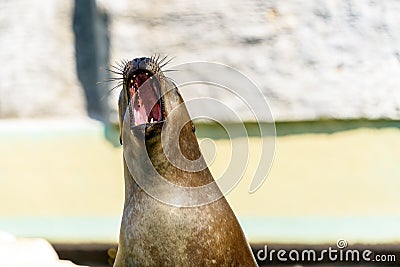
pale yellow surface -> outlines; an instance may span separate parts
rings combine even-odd
[[[45,216],[87,216],[96,215],[101,216],[118,215],[122,212],[123,190],[122,158],[121,151],[109,144],[99,132],[99,134],[67,135],[27,138],[18,136],[7,140],[2,137],[0,144],[2,154],[7,156],[2,158],[0,164],[0,200],[3,204],[0,208],[0,214],[4,216],[10,215]]]
[[[247,194],[252,172],[257,165],[254,150],[259,147],[260,139],[250,138],[250,156],[249,166],[244,179],[227,197],[236,213],[241,216],[307,216],[311,215],[332,216],[366,216],[400,215],[400,130],[395,128],[377,129],[361,129],[330,134],[307,134],[278,137],[274,162],[269,176],[261,188],[254,194]],[[122,150],[114,147],[107,142],[100,131],[86,134],[71,134],[27,137],[23,135],[13,136],[0,136],[1,159],[0,165],[0,216],[120,216],[122,211],[123,197]],[[228,140],[214,140],[217,147],[217,156],[212,168],[217,177],[226,166],[223,162],[228,162],[230,144]]]
[[[275,159],[270,174],[264,184],[256,193],[250,195],[246,192],[249,182],[243,181],[228,197],[235,211],[241,215],[302,216],[318,215],[327,216],[400,216],[400,131],[396,129],[373,130],[369,129],[359,129],[327,135],[323,134],[296,135],[277,138],[277,143]],[[250,161],[249,169],[256,168],[256,162]],[[256,147],[260,140],[252,140],[251,145]],[[248,181],[250,177],[245,176]]]

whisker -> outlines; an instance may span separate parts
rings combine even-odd
[[[129,61],[125,59],[123,59],[119,61],[118,63],[119,67],[120,65],[123,69],[125,66]]]
[[[115,69],[116,70],[122,73],[119,73],[121,76],[124,71],[126,65],[129,61],[125,59],[120,59],[122,60],[116,60],[114,63],[114,65],[110,65],[110,67]]]
[[[117,88],[122,85],[123,85],[123,81],[122,81],[118,83],[114,86],[114,87],[109,90],[110,91],[111,91]]]
[[[159,53],[154,53],[151,58],[151,59],[153,62],[157,62],[157,61],[159,57]]]
[[[124,66],[120,63],[115,63],[118,65],[116,66],[111,65],[112,67],[122,72],[123,72]]]
[[[117,79],[123,79],[123,77],[109,77],[106,79],[110,79],[117,80],[115,79],[119,80]]]
[[[155,60],[156,64],[158,62],[160,57],[160,53],[157,53],[157,58]]]
[[[183,71],[181,70],[173,69],[169,69],[167,70],[163,70],[163,72],[174,72]]]
[[[119,66],[111,65],[110,66],[110,67],[115,69],[116,70],[121,71],[119,72],[123,72],[123,68]]]
[[[171,81],[171,83],[172,81],[175,87],[176,87],[175,83],[176,84],[178,83],[173,79],[169,77],[165,76],[163,77]]]
[[[157,61],[157,57],[158,59],[159,55],[158,53],[154,53],[151,57],[151,62],[152,62],[156,63]]]
[[[100,101],[103,101],[104,99],[105,98],[111,94],[113,90],[123,85],[123,82],[121,82],[119,83],[112,88],[107,91],[100,99]]]
[[[121,81],[124,79],[122,78],[109,78],[109,79],[97,82],[96,84],[108,83],[109,82]]]
[[[122,75],[123,75],[123,72],[118,72],[111,69],[105,69],[108,71],[115,74]]]
[[[162,68],[166,66],[168,64],[173,60],[176,58],[174,57],[173,57],[166,62],[161,65],[160,68]]]
[[[164,61],[168,56],[167,54],[165,57],[158,62],[156,63],[160,64],[164,62]]]

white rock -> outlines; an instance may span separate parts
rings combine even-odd
[[[78,266],[69,261],[59,260],[58,255],[50,244],[43,239],[35,238],[27,239],[29,238],[16,238],[9,234],[0,231],[0,252],[1,266],[14,267],[53,267]]]

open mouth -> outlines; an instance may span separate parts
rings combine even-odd
[[[129,107],[131,115],[134,119],[134,126],[143,124],[154,123],[159,122],[164,120],[163,103],[158,80],[153,73],[147,70],[138,69],[129,77],[128,82],[128,92]]]

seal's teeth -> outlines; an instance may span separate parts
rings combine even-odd
[[[154,122],[154,118],[151,118],[150,123],[153,123]]]

